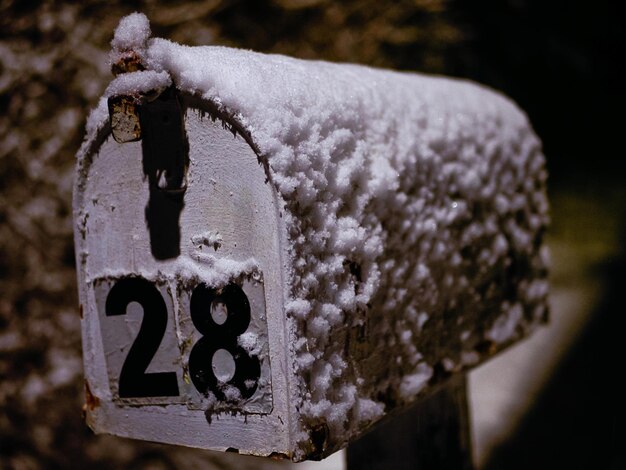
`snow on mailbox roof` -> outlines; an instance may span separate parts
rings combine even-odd
[[[137,13],[121,21],[113,43],[115,55],[133,48],[148,70],[117,77],[88,122],[88,140],[107,122],[106,96],[173,83],[182,91],[204,97],[248,132],[284,201],[292,258],[286,310],[296,330],[294,351],[304,399],[299,409],[309,424],[324,423],[331,434],[351,435],[384,413],[386,402],[379,397],[386,390],[399,389],[395,401],[410,400],[426,386],[438,364],[450,372],[475,364],[483,358],[476,345],[489,341],[501,346],[527,333],[545,315],[547,290],[545,253],[541,247],[541,234],[547,222],[544,161],[540,144],[523,113],[507,98],[487,88],[466,81],[270,55],[222,47],[187,47],[150,36],[146,17]],[[356,327],[365,322],[365,312],[371,312],[370,340],[384,350],[393,346],[398,365],[375,379],[343,357],[344,342],[333,339],[343,326]],[[445,335],[447,344],[434,344],[434,338]],[[476,329],[478,318],[490,326]]]

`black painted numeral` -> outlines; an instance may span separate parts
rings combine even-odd
[[[130,277],[119,280],[111,289],[106,299],[105,312],[107,316],[125,315],[128,304],[135,301],[143,307],[143,317],[140,330],[130,349],[123,365],[119,379],[119,398],[178,396],[179,392],[176,373],[170,372],[147,373],[145,372],[159,347],[166,330],[168,315],[167,308],[161,294],[155,286],[147,280],[136,277]]]
[[[250,306],[247,296],[237,284],[230,284],[219,290],[200,284],[193,291],[190,302],[191,317],[195,327],[203,336],[192,348],[189,358],[189,369],[192,381],[199,392],[206,394],[210,390],[220,402],[230,398],[225,393],[227,384],[236,387],[244,399],[251,397],[257,389],[260,376],[260,360],[252,356],[238,344],[238,337],[246,331],[250,322]],[[231,355],[235,365],[234,375],[225,381],[217,377],[213,369],[214,354],[221,349],[225,350]],[[225,320],[217,324],[211,311],[220,304],[225,308]]]

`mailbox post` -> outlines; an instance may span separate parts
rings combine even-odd
[[[86,139],[78,155],[74,199],[74,216],[85,369],[87,422],[95,431],[160,442],[296,460],[319,459],[357,439],[388,414],[397,413],[534,330],[546,317],[546,256],[541,237],[547,223],[544,159],[539,144],[524,115],[505,97],[472,83],[353,66],[305,61],[219,47],[189,48],[150,36],[148,20],[140,13],[123,18],[112,42],[115,78],[89,120]]]

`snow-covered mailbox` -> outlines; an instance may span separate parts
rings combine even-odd
[[[544,160],[539,143],[523,113],[503,95],[468,82],[340,64],[313,62],[220,47],[187,47],[151,37],[146,17],[134,14],[122,20],[112,43],[114,68],[119,72],[90,118],[76,169],[74,209],[87,397],[87,421],[95,431],[175,444],[297,460],[323,457],[353,440],[385,415],[422,397],[452,374],[460,374],[532,331],[546,317],[546,259],[541,239],[547,222]]]

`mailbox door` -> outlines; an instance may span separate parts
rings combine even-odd
[[[288,371],[283,306],[283,233],[277,196],[249,143],[226,128],[220,120],[213,120],[201,109],[188,108],[183,116],[187,142],[173,143],[146,119],[142,124],[143,142],[117,143],[109,134],[88,158],[91,164],[79,170],[75,202],[77,251],[83,330],[88,422],[95,431],[148,440],[219,450],[232,449],[258,455],[289,454]],[[154,158],[169,158],[179,144],[188,146],[188,164],[178,188],[154,185],[146,172]],[[146,131],[155,134],[148,143]]]

